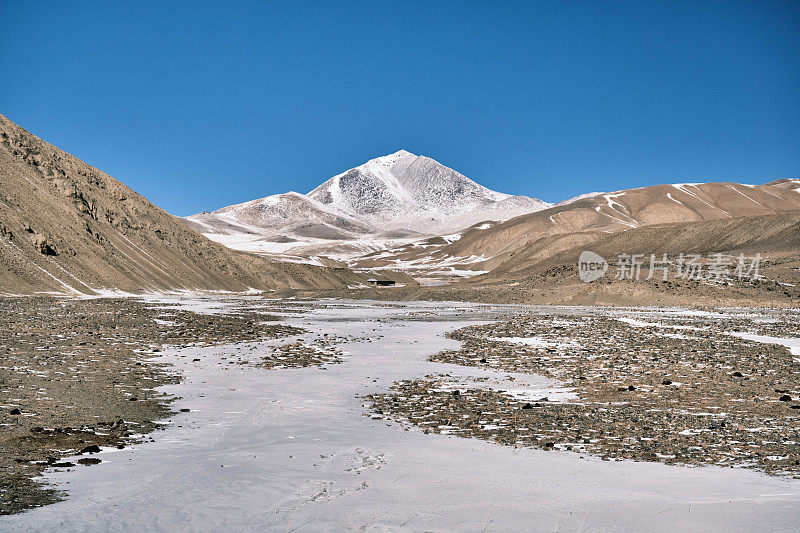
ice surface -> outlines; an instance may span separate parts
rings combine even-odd
[[[503,337],[489,338],[489,340],[512,343],[513,344],[522,344],[539,348],[547,348],[551,347],[558,348],[574,348],[579,347],[578,343],[573,341],[567,342],[559,342],[549,341],[540,337],[535,336],[533,337]]]
[[[800,338],[785,338],[759,335],[755,334],[738,332],[732,332],[731,335],[745,339],[757,342],[782,345],[788,348],[791,354],[796,356],[800,356]]]
[[[222,354],[257,354],[259,344],[168,351],[165,357],[186,375],[185,382],[164,389],[183,398],[174,406],[193,410],[175,415],[167,429],[153,435],[156,442],[98,454],[102,464],[47,475],[70,493],[67,501],[0,519],[0,531],[346,531],[579,531],[733,531],[796,530],[800,525],[800,482],[750,471],[712,467],[688,468],[636,462],[607,462],[569,452],[516,449],[484,441],[402,430],[398,425],[366,416],[358,395],[384,391],[395,381],[440,372],[466,377],[480,375],[481,369],[426,362],[427,355],[459,344],[442,336],[447,331],[485,319],[485,306],[439,303],[399,304],[320,301],[312,316],[289,322],[319,333],[373,337],[374,341],[343,344],[345,363],[328,367],[273,371],[239,366],[224,368],[216,364]],[[528,375],[527,390],[558,385]],[[192,308],[216,312],[225,303],[191,302]],[[493,372],[490,378],[500,384],[505,373]]]

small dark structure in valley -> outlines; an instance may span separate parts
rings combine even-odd
[[[379,279],[371,278],[367,280],[367,283],[377,286],[392,286],[396,284],[397,283],[393,280]]]

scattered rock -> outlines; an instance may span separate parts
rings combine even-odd
[[[483,387],[464,389],[463,382],[446,374],[396,382],[388,393],[368,395],[374,412],[379,409],[383,418],[398,421],[405,429],[416,425],[424,432],[492,440],[507,445],[546,448],[549,441],[557,448],[595,454],[608,460],[627,459],[684,464],[753,468],[773,475],[800,475],[800,458],[795,444],[800,438],[796,415],[800,402],[789,404],[765,400],[764,392],[796,380],[797,364],[789,349],[780,345],[759,343],[729,336],[731,320],[659,316],[657,321],[687,328],[680,338],[665,336],[663,327],[631,326],[596,309],[596,315],[554,316],[543,312],[461,329],[446,335],[462,343],[460,348],[431,355],[429,361],[478,367],[480,358],[487,358],[496,371],[538,374],[572,385],[580,401],[537,403],[526,409],[507,392]],[[800,314],[779,311],[774,322],[763,323],[741,318],[743,330],[771,336],[800,337]],[[525,345],[503,341],[505,338],[539,338],[551,346]],[[627,383],[672,385],[668,387],[623,385]],[[450,392],[454,387],[461,387],[457,403]],[[726,374],[719,369],[739,368]]]
[[[57,251],[55,246],[48,242],[47,238],[40,234],[34,234],[32,238],[34,245],[41,254],[50,256],[54,256],[58,255]]]

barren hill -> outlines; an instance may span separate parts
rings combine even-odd
[[[115,179],[42,140],[0,115],[0,293],[23,294],[46,291],[92,294],[106,289],[135,292],[185,289],[244,291],[248,289],[315,288],[333,288],[357,281],[358,276],[346,269],[272,262],[256,256],[234,251],[208,240]]]
[[[673,257],[679,254],[707,254],[727,252],[770,254],[774,257],[796,254],[800,255],[800,214],[794,215],[769,215],[684,223],[656,224],[618,233],[586,232],[543,237],[510,254],[508,258],[487,274],[473,279],[477,283],[491,283],[497,281],[524,281],[527,277],[563,265],[575,265],[582,250],[587,249],[598,253],[612,263],[618,254],[644,254],[648,259],[650,254],[660,255],[665,253]]]
[[[784,179],[757,186],[729,183],[674,184],[652,186],[607,193],[595,193],[499,223],[478,224],[467,230],[455,240],[417,244],[371,254],[355,260],[352,264],[366,268],[406,265],[417,266],[448,265],[462,269],[489,271],[506,261],[514,251],[526,249],[541,238],[562,235],[566,238],[551,242],[582,242],[590,238],[583,232],[617,233],[657,224],[695,222],[787,213],[800,213],[800,180]]]
[[[442,300],[555,305],[614,305],[637,306],[645,305],[716,306],[796,306],[800,300],[800,214],[777,214],[642,226],[622,232],[588,231],[547,236],[530,242],[510,253],[488,273],[445,285],[407,287],[382,294],[378,291],[348,291],[349,297],[390,298],[397,300]],[[734,264],[730,266],[731,279],[725,282],[708,280],[707,268],[713,253],[730,254],[734,263],[741,252],[750,265],[755,254],[761,254],[759,274],[765,277],[757,282],[736,279]],[[660,272],[648,280],[650,253],[659,261],[665,252],[673,263],[680,254],[701,254],[706,279],[678,279],[674,263],[670,268],[668,279],[664,281]],[[577,264],[580,253],[585,250],[593,251],[609,261],[609,270],[602,279],[589,283],[579,280]],[[616,264],[617,254],[643,254],[640,280],[616,280]]]
[[[739,301],[741,305],[796,305],[800,298],[800,215],[780,214],[720,219],[707,221],[650,225],[619,233],[587,232],[544,237],[514,252],[487,274],[473,278],[466,283],[474,289],[494,290],[509,286],[526,300],[539,299],[549,303],[600,303],[634,305],[695,305],[732,304]],[[654,254],[657,262],[665,253],[672,262],[681,254],[700,254],[706,266],[714,253],[729,254],[733,263],[738,254],[744,254],[748,261],[758,253],[761,257],[759,274],[765,277],[757,283],[738,280],[733,275],[734,265],[730,264],[731,279],[725,283],[713,282],[707,279],[688,281],[675,278],[675,265],[670,266],[667,282],[660,271],[648,281],[650,254]],[[582,250],[590,250],[605,258],[611,266],[605,279],[585,284],[578,278],[577,262]],[[614,279],[614,264],[619,254],[644,254],[642,275],[639,281]]]
[[[800,193],[787,187],[772,185],[753,186],[734,183],[703,183],[699,184],[677,184],[652,186],[601,194],[510,220],[479,233],[468,235],[452,245],[452,251],[461,255],[479,252],[492,256],[515,249],[534,239],[549,235],[587,231],[616,232],[653,224],[700,221],[784,213],[800,213]]]

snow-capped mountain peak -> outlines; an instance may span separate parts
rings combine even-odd
[[[372,159],[357,167],[353,168],[331,178],[310,192],[307,196],[338,211],[367,217],[378,223],[379,219],[392,218],[400,213],[399,207],[406,201],[406,194],[397,179],[397,174],[418,157],[408,151],[401,150],[392,154]]]
[[[286,242],[295,242],[294,251],[304,250],[324,242],[336,241],[350,250],[362,250],[361,245],[351,241],[362,241],[367,237],[374,242],[401,238],[408,239],[453,233],[485,220],[503,220],[549,207],[546,202],[525,196],[514,196],[493,191],[428,157],[416,155],[404,149],[373,159],[332,177],[305,195],[294,192],[279,194],[188,217],[199,230],[212,239],[235,248],[253,251],[287,250]],[[279,247],[273,247],[270,243],[280,243]]]
[[[310,192],[308,196],[334,209],[347,213],[368,218],[374,223],[381,225],[414,227],[420,229],[414,219],[421,215],[427,218],[440,219],[481,209],[507,199],[512,196],[491,190],[430,158],[416,155],[404,150],[376,158],[332,178]],[[519,197],[530,201],[531,207],[539,207],[543,202],[525,197]]]
[[[417,156],[403,149],[401,149],[393,153],[375,158],[366,162],[361,166],[382,165],[390,168],[401,159],[408,158],[416,158]]]

